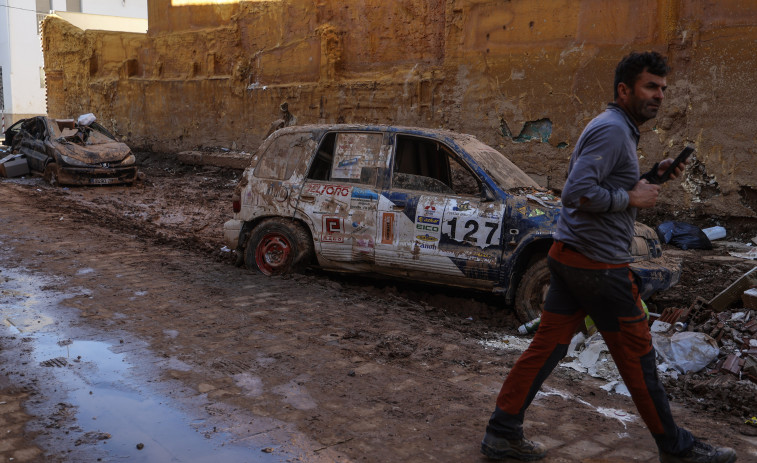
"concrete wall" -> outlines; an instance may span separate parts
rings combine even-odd
[[[45,61],[48,72],[48,110],[52,116],[71,117],[91,110],[135,147],[166,151],[221,146],[253,151],[278,115],[278,105],[285,100],[300,123],[345,121],[442,127],[473,134],[503,152],[545,186],[560,188],[564,182],[566,161],[584,125],[612,99],[613,66],[629,51],[653,49],[668,54],[674,70],[660,117],[644,125],[640,152],[644,168],[690,142],[697,144],[697,162],[683,186],[666,185],[665,202],[697,212],[754,217],[757,206],[755,123],[753,119],[757,63],[753,48],[757,35],[757,3],[734,0],[398,0],[321,0],[261,1],[208,5],[172,6],[171,0],[148,1],[148,34],[120,34],[78,30],[59,20],[45,21]]]

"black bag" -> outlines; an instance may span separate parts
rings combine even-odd
[[[661,242],[672,244],[684,250],[691,249],[701,249],[708,250],[712,249],[712,244],[704,232],[699,228],[691,224],[672,221],[674,222],[664,222],[657,227],[656,231]]]

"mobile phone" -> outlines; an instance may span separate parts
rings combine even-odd
[[[657,183],[661,184],[668,180],[671,174],[674,173],[679,164],[685,161],[695,150],[694,146],[689,145],[684,148],[662,175],[657,178],[658,182]]]

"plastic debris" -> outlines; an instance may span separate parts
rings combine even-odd
[[[753,260],[757,260],[757,248],[753,248],[746,252],[729,252],[730,256],[746,259]]]
[[[671,336],[653,333],[652,339],[655,350],[665,362],[682,373],[697,372],[705,368],[708,364],[717,359],[720,352],[716,341],[707,334],[699,332],[677,332]]]
[[[723,238],[726,236],[726,229],[721,226],[712,227],[703,229],[702,228],[702,232],[707,236],[710,241],[715,240]]]
[[[592,377],[604,379],[608,381],[622,381],[616,366],[612,359],[607,345],[599,332],[589,337],[584,340],[583,336],[580,332],[572,340],[569,346],[567,357],[573,357],[573,361],[566,363],[562,363],[561,366],[570,368],[583,373],[587,373]]]
[[[86,114],[80,115],[77,120],[77,124],[81,126],[88,126],[97,120],[93,113],[88,113]]]

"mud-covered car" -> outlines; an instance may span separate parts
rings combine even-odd
[[[274,133],[262,143],[233,193],[234,218],[224,223],[225,242],[237,252],[238,263],[272,276],[316,263],[326,270],[380,274],[416,280],[501,293],[523,322],[539,316],[549,280],[546,257],[560,211],[560,199],[542,188],[502,154],[471,136],[439,130],[382,126],[318,125],[285,128]],[[637,222],[631,252],[635,262],[631,265],[644,298],[677,283],[681,266],[665,263],[655,230]]]
[[[131,184],[136,180],[138,173],[135,157],[127,145],[117,140],[115,136],[97,122],[92,122],[86,125],[80,124],[71,119],[55,119],[43,116],[38,116],[17,121],[6,131],[4,144],[11,147],[11,153],[21,153],[26,156],[30,171],[41,174],[52,185],[82,185]]]

